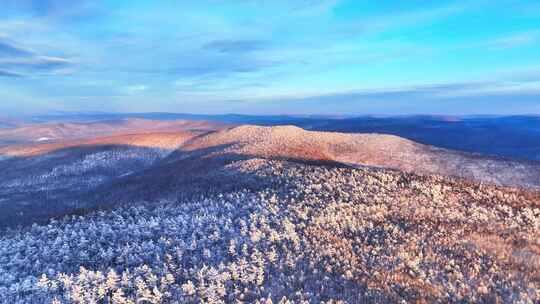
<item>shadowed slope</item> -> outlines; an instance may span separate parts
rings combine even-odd
[[[3,153],[5,159],[0,161],[0,223],[0,227],[7,225],[29,223],[88,206],[86,198],[100,186],[152,167],[187,140],[199,133],[178,132],[176,133],[156,133],[110,136],[84,140],[67,141],[58,143],[14,146],[0,149],[0,157]],[[144,192],[142,187],[138,192]]]

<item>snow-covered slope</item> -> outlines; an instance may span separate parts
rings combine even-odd
[[[504,185],[535,187],[540,187],[540,163],[489,157],[437,148],[416,143],[396,136],[377,134],[350,134],[330,132],[314,132],[291,126],[268,127],[242,126],[231,129],[216,132],[189,142],[179,149],[184,152],[204,150],[213,150],[212,155],[221,154],[233,154],[278,159],[285,159],[303,161],[326,161],[358,166],[371,166],[395,169],[411,172],[447,175]]]

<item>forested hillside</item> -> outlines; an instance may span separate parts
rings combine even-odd
[[[271,303],[300,303],[305,302],[346,303],[417,301],[464,302],[525,302],[539,300],[538,274],[540,269],[539,249],[540,210],[538,194],[471,183],[434,176],[421,176],[383,170],[338,168],[253,159],[231,163],[222,169],[240,179],[249,176],[267,181],[268,185],[261,189],[208,194],[188,200],[167,199],[126,205],[112,210],[91,212],[82,216],[69,216],[41,225],[7,231],[0,239],[0,288],[4,303],[134,303],[141,301],[148,303],[178,302],[193,303]]]
[[[273,128],[242,127],[213,133],[188,136],[167,134],[103,138],[90,141],[63,143],[66,147],[50,144],[14,149],[18,155],[2,161],[2,229],[0,238],[0,303],[367,303],[433,302],[446,303],[533,303],[540,300],[540,193],[533,187],[510,187],[447,175],[391,169],[381,166],[400,164],[386,159],[377,167],[349,162],[353,154],[366,161],[383,149],[375,144],[398,143],[392,149],[401,148],[404,156],[413,151],[424,153],[424,146],[392,137],[315,133],[289,127]]]

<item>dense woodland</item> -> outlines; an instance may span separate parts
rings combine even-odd
[[[233,162],[222,169],[241,178],[250,175],[269,181],[264,187],[222,193],[210,192],[190,198],[132,202],[110,209],[63,217],[44,224],[10,229],[2,232],[0,239],[0,302],[7,303],[314,303],[415,302],[430,301],[441,302],[532,303],[540,300],[540,207],[537,195],[519,190],[489,186],[436,176],[420,176],[385,170],[336,168],[258,159]]]
[[[106,146],[94,146],[67,148],[40,155],[17,157],[9,157],[4,160],[0,160],[0,208],[4,211],[0,213],[0,229],[7,226],[12,226],[23,223],[28,224],[38,221],[42,223],[42,219],[64,213],[74,208],[88,206],[85,197],[96,192],[97,187],[112,181],[146,169],[172,152],[168,149],[113,145]]]

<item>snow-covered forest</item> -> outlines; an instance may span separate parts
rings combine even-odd
[[[342,303],[387,302],[509,302],[530,303],[540,300],[540,259],[538,243],[540,228],[540,210],[537,198],[521,191],[477,184],[435,176],[420,176],[384,170],[321,167],[280,161],[253,159],[232,163],[225,169],[238,173],[238,179],[248,173],[265,179],[270,183],[261,189],[247,189],[226,193],[209,193],[188,199],[136,202],[111,209],[64,217],[45,224],[6,230],[0,237],[0,302],[7,303]]]
[[[47,216],[62,214],[71,209],[84,206],[84,197],[95,193],[96,188],[106,183],[129,175],[148,168],[171,153],[170,149],[109,145],[111,146],[82,147],[59,150],[46,154],[28,157],[13,157],[0,161],[0,207],[4,212],[0,216],[0,228],[9,225],[20,223],[31,223]]]

